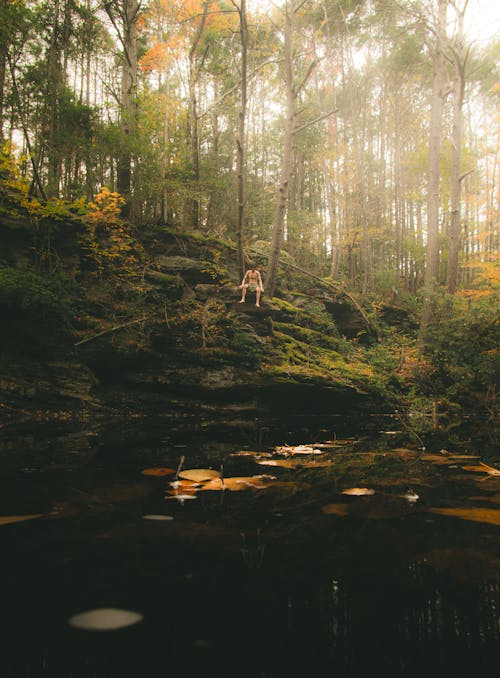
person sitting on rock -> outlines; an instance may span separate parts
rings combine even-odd
[[[260,273],[252,264],[250,269],[246,271],[241,284],[239,287],[242,289],[242,297],[239,303],[245,303],[246,294],[248,290],[256,294],[256,306],[260,308],[260,299],[261,295],[264,291],[263,285]]]

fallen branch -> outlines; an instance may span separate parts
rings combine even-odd
[[[75,347],[91,341],[103,335],[108,334],[144,321],[150,318],[153,314],[144,315],[140,318],[109,328],[79,341],[74,344]]]

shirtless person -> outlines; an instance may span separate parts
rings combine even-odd
[[[264,290],[261,277],[260,272],[252,266],[253,267],[247,270],[243,278],[242,283],[239,287],[242,289],[242,297],[239,303],[244,303],[247,291],[248,290],[256,294],[256,306],[260,308],[260,299],[261,295]]]

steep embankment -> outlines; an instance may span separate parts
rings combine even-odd
[[[245,305],[238,303],[238,277],[233,249],[224,243],[197,235],[190,236],[155,227],[140,231],[141,268],[119,278],[87,272],[80,267],[69,285],[67,277],[61,283],[61,289],[45,289],[42,305],[33,301],[39,280],[33,278],[32,303],[26,302],[26,289],[15,303],[14,280],[10,297],[4,292],[2,302],[6,331],[3,337],[0,382],[4,411],[13,413],[56,410],[170,414],[175,417],[204,413],[207,418],[270,413],[330,413],[357,410],[383,410],[389,407],[386,388],[387,376],[371,366],[365,347],[376,341],[374,330],[365,314],[350,297],[307,274],[285,266],[279,284],[279,296],[271,301],[264,296],[261,309],[255,307],[250,294]],[[263,256],[256,255],[257,264],[265,264]]]

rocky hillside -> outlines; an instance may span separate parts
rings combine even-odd
[[[0,385],[4,412],[57,411],[96,411],[124,413],[177,413],[234,411],[247,413],[278,412],[341,412],[354,409],[381,411],[391,406],[387,394],[388,373],[373,366],[370,353],[377,350],[377,329],[354,299],[333,285],[297,270],[291,261],[283,265],[277,297],[269,301],[264,294],[261,308],[257,308],[250,293],[245,304],[240,304],[235,253],[230,245],[203,236],[182,234],[154,226],[136,234],[134,247],[141,252],[140,265],[118,277],[85,269],[80,260],[66,277],[49,276],[43,288],[35,273],[27,283],[26,271],[14,280],[18,266],[3,269],[2,312],[6,330],[3,334]],[[265,267],[265,253],[254,253],[256,265]],[[76,255],[67,246],[66,262]],[[10,275],[10,295],[6,278]]]

